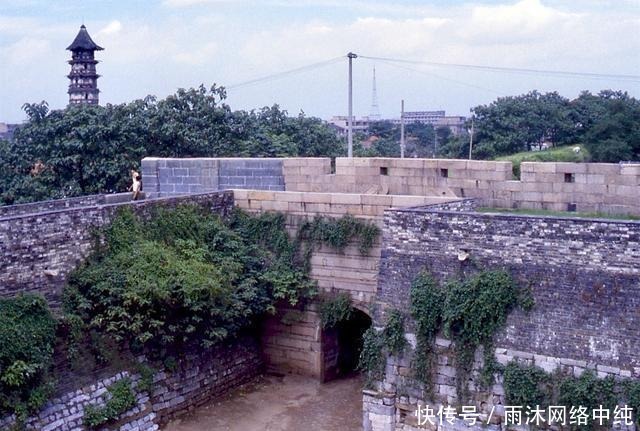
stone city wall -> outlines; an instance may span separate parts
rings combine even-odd
[[[526,216],[467,212],[463,207],[456,211],[436,205],[431,207],[387,210],[385,220],[376,306],[375,327],[384,326],[386,310],[399,309],[407,316],[407,337],[415,349],[415,337],[409,311],[410,285],[421,270],[426,269],[440,282],[484,269],[506,269],[523,286],[530,288],[535,301],[534,309],[527,313],[518,309],[511,312],[504,329],[497,334],[495,341],[497,361],[504,364],[513,359],[539,367],[549,372],[559,369],[568,374],[578,375],[590,368],[601,377],[611,375],[617,378],[640,378],[640,330],[640,222],[592,219]],[[416,405],[458,405],[455,381],[455,356],[448,340],[439,337],[437,344],[437,365],[433,374],[434,394],[429,400],[411,378],[412,349],[401,358],[388,357],[384,382],[375,391],[365,391],[365,430],[414,430]],[[473,377],[469,383],[476,405],[481,407],[485,417],[494,406],[494,424],[497,428],[504,412],[504,389],[500,382],[485,390],[478,389],[477,372],[481,365],[481,357],[477,356]],[[463,423],[450,426],[446,424],[441,429],[467,428]],[[462,262],[458,258],[461,251],[470,257]]]
[[[129,378],[136,393],[136,406],[120,416],[116,422],[110,423],[98,429],[129,431],[155,431],[174,418],[178,417],[210,401],[251,380],[261,374],[263,368],[256,339],[244,338],[232,344],[221,346],[208,353],[188,356],[179,362],[175,371],[160,371],[155,373],[150,393],[135,390],[141,375],[127,370],[120,371],[108,377],[97,380],[92,384],[62,394],[48,402],[37,415],[29,418],[26,423],[26,430],[43,431],[80,431],[88,429],[83,425],[85,410],[88,405],[103,406],[109,397],[107,390],[110,385],[123,378]],[[0,430],[10,430],[13,423],[13,417],[0,419]]]
[[[569,163],[525,162],[521,163],[521,180],[513,180],[511,162],[437,159],[357,158],[336,158],[335,173],[329,173],[330,159],[284,159],[284,169],[286,190],[298,191],[365,193],[445,196],[452,196],[482,199],[482,205],[509,208],[543,209],[559,211],[598,212],[614,214],[640,214],[640,164]]]
[[[117,203],[130,201],[132,197],[132,193],[118,193],[114,194],[109,194],[91,195],[71,198],[41,201],[30,203],[12,205],[0,206],[0,218],[43,212],[96,205],[105,204]],[[144,198],[144,194],[140,197]]]
[[[54,306],[59,305],[59,296],[67,275],[71,271],[90,253],[94,240],[93,233],[95,229],[108,223],[120,208],[129,207],[138,213],[144,214],[157,206],[174,206],[183,203],[195,203],[220,214],[233,206],[233,194],[229,192],[215,192],[194,196],[176,197],[142,201],[130,201],[112,204],[92,204],[88,206],[54,210],[0,218],[0,297],[12,296],[21,292],[39,292]]]
[[[511,162],[442,159],[336,158],[334,169],[329,158],[235,159],[168,159],[146,158],[142,160],[144,190],[153,196],[203,192],[229,188],[335,193],[429,196],[440,196],[481,199],[483,205],[510,208],[543,209],[558,211],[598,212],[614,214],[640,214],[640,164],[522,162],[520,180],[513,179]]]
[[[288,229],[293,236],[302,222],[317,215],[328,217],[340,217],[349,214],[357,218],[367,220],[381,226],[384,211],[389,208],[441,203],[445,205],[455,205],[456,198],[439,197],[344,194],[238,190],[233,190],[235,205],[250,212],[280,211],[286,214]],[[303,312],[289,307],[280,307],[277,315],[267,320],[263,326],[263,348],[264,360],[268,370],[278,372],[304,374],[324,379],[326,341],[318,313],[312,308]],[[311,258],[311,276],[323,291],[345,291],[350,294],[355,305],[365,311],[375,298],[380,256],[380,238],[367,255],[363,256],[355,245],[349,245],[342,253],[323,245],[314,251]]]

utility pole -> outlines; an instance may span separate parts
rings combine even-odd
[[[353,157],[353,98],[352,92],[353,88],[352,77],[352,60],[358,56],[350,51],[347,55],[349,60],[348,93],[348,157],[351,158]]]
[[[473,112],[472,115],[472,120],[470,134],[469,154],[469,160],[473,159],[472,158],[473,137],[474,129],[474,121]]]
[[[400,124],[401,128],[400,133],[401,131],[400,140],[400,150],[401,158],[405,158],[405,141],[404,108],[404,100],[401,100],[401,111]]]

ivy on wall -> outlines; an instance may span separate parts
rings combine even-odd
[[[380,233],[380,228],[374,224],[360,220],[349,214],[337,219],[318,216],[311,220],[307,220],[300,225],[298,229],[297,236],[299,240],[306,241],[312,249],[314,245],[325,244],[338,251],[342,252],[349,243],[353,241],[357,242],[359,252],[363,255],[367,255],[373,246]]]
[[[352,314],[353,310],[351,303],[351,296],[346,292],[340,292],[331,296],[325,295],[320,298],[320,305],[319,309],[320,313],[321,321],[323,328],[327,329],[336,327],[339,323],[348,321]]]
[[[407,344],[405,337],[404,317],[400,311],[396,309],[391,309],[388,314],[387,322],[380,332],[371,326],[364,334],[363,339],[363,348],[360,355],[358,369],[362,370],[365,374],[365,387],[372,387],[375,381],[383,380],[387,354],[399,356],[403,354]]]
[[[363,347],[359,358],[358,369],[364,372],[365,378],[365,387],[372,387],[374,382],[382,380],[384,375],[386,361],[383,350],[384,348],[384,341],[382,337],[374,327],[370,327],[363,335]]]
[[[473,367],[476,350],[482,346],[484,362],[480,375],[480,385],[486,387],[493,383],[494,374],[500,370],[494,356],[493,339],[496,332],[505,324],[508,314],[518,305],[521,298],[526,298],[527,309],[531,306],[530,297],[523,294],[509,274],[501,270],[484,271],[466,279],[450,280],[443,289],[437,283],[428,273],[422,272],[414,281],[411,288],[411,312],[416,324],[417,345],[413,365],[415,378],[425,385],[425,390],[430,390],[433,362],[434,342],[435,336],[440,330],[454,342],[456,371],[456,389],[460,403],[469,399],[468,382]]]
[[[616,406],[625,404],[632,409],[636,423],[640,425],[640,420],[637,401],[640,390],[640,381],[628,379],[616,381],[612,376],[598,378],[593,370],[584,370],[580,376],[567,375],[560,372],[548,373],[536,366],[522,364],[512,360],[505,366],[504,377],[505,401],[507,405],[537,406],[541,409],[545,410],[552,406],[565,406],[568,416],[571,408],[584,407],[588,413],[601,407],[611,412],[609,420],[605,422],[606,427],[610,428],[614,410]],[[569,428],[579,431],[590,431],[601,426],[594,419],[589,413],[585,424],[574,424]]]
[[[445,297],[444,292],[427,272],[421,272],[411,285],[410,296],[410,311],[416,325],[416,336],[417,342],[414,357],[413,369],[415,378],[424,385],[426,391],[431,392],[431,373],[434,357],[433,343],[436,335],[442,324],[442,307]]]

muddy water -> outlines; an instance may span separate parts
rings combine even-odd
[[[189,415],[168,424],[162,431],[346,431],[362,431],[362,380],[360,376],[351,377],[322,384],[310,378],[297,376],[264,376],[249,385],[245,385],[224,398],[199,408]]]

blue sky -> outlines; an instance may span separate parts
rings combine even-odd
[[[20,108],[23,103],[47,100],[52,108],[63,108],[67,102],[68,46],[83,21],[96,42],[106,49],[98,54],[102,103],[123,103],[152,94],[163,97],[182,87],[216,84],[230,86],[259,77],[341,56],[351,51],[362,55],[424,61],[615,74],[640,74],[640,0],[477,0],[473,1],[361,0],[193,0],[117,1],[95,0],[0,0],[0,122],[19,122],[25,118]],[[640,98],[640,83],[609,79],[600,80],[475,71],[357,59],[354,63],[354,108],[357,116],[370,113],[372,67],[377,68],[379,106],[383,117],[397,117],[401,99],[405,99],[406,110],[444,109],[451,114],[467,115],[471,106],[492,102],[498,96],[520,94],[531,90],[556,91],[573,98],[582,90],[620,89]],[[227,101],[233,109],[254,109],[277,103],[294,114],[300,111],[325,118],[346,112],[346,59],[282,79],[229,89]]]

